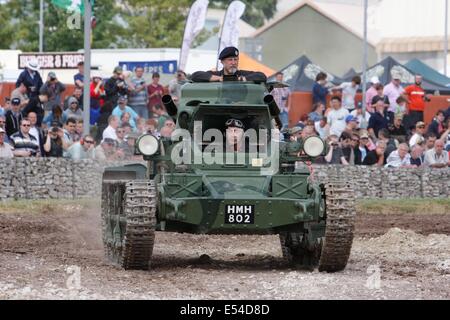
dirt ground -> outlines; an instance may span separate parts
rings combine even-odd
[[[148,271],[123,271],[108,264],[104,257],[101,241],[100,216],[98,206],[84,210],[82,206],[72,205],[57,210],[50,207],[42,212],[31,212],[26,214],[0,213],[0,299],[221,299],[450,299],[450,214],[400,214],[357,214],[356,235],[349,263],[344,271],[332,274],[294,270],[289,268],[282,258],[278,236],[199,236],[183,234],[157,233],[152,268]]]

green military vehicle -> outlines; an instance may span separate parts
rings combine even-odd
[[[307,166],[294,168],[296,163],[306,163],[325,153],[326,146],[319,137],[310,137],[302,141],[282,142],[275,127],[279,110],[264,84],[244,82],[225,82],[221,83],[188,83],[184,85],[178,107],[174,103],[169,95],[162,98],[170,116],[176,120],[177,128],[171,138],[158,137],[148,134],[141,136],[136,143],[136,151],[147,162],[108,168],[104,171],[102,185],[102,221],[104,246],[108,260],[125,269],[146,269],[150,267],[156,231],[181,232],[201,234],[279,234],[283,256],[292,266],[330,272],[345,269],[352,245],[355,214],[353,192],[349,183],[342,180],[337,173],[329,178],[327,184],[319,184],[314,181]],[[245,147],[238,150],[228,147],[229,143],[224,138],[225,129],[231,118],[241,124],[246,131],[241,140]]]

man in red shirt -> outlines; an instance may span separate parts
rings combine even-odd
[[[157,109],[160,108],[164,108],[163,103],[162,105],[163,88],[159,83],[160,77],[159,73],[154,73],[152,76],[152,83],[147,87],[148,97],[149,99],[148,104],[149,118],[151,118],[157,115]]]
[[[409,104],[408,106],[409,114],[409,126],[414,126],[417,122],[422,121],[423,123],[423,115],[425,107],[425,102],[429,100],[429,96],[425,94],[425,92],[421,86],[422,84],[422,75],[415,75],[415,84],[409,86],[405,88],[405,95],[407,96]]]

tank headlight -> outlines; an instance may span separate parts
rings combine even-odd
[[[303,148],[303,149],[306,154],[311,157],[317,157],[321,155],[324,151],[325,149],[325,145],[322,139],[318,137],[314,136],[310,137],[309,137],[304,141]]]
[[[137,144],[138,151],[145,156],[149,156],[153,155],[158,151],[159,145],[158,139],[156,138],[152,135],[146,134],[148,135],[144,135],[138,139]]]

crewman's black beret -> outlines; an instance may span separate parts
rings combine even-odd
[[[238,57],[239,55],[239,51],[237,48],[233,47],[227,47],[223,49],[219,56],[219,60],[222,60],[229,57]]]

